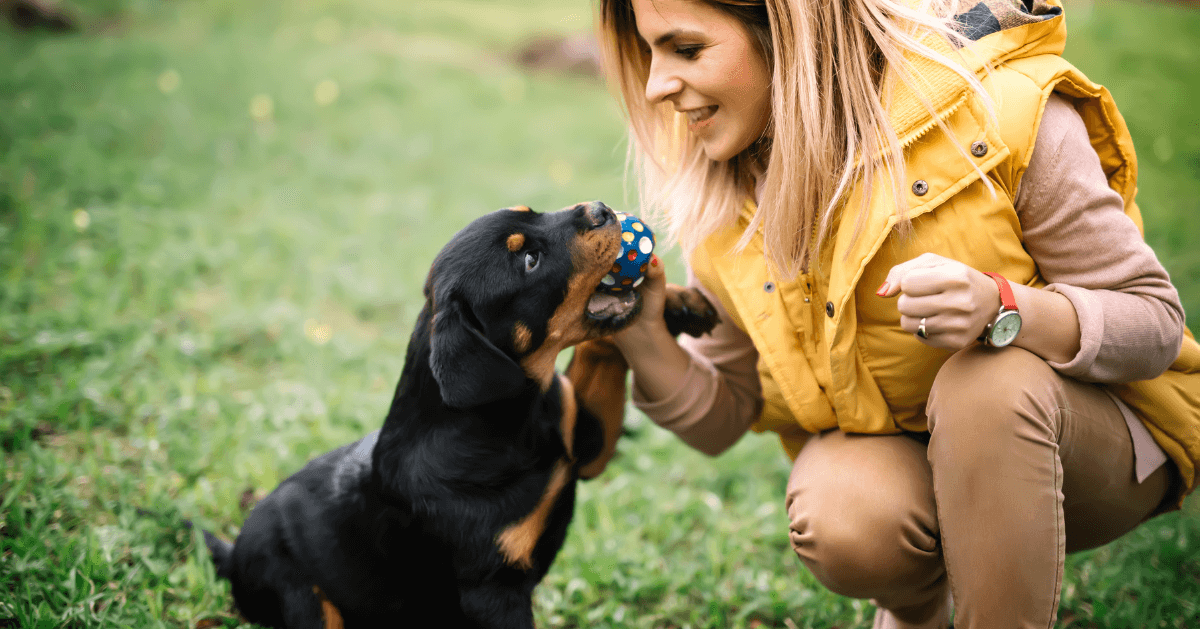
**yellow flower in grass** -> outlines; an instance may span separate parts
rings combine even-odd
[[[175,69],[168,69],[160,74],[157,80],[157,85],[161,92],[165,94],[171,93],[178,89],[181,83],[181,76]]]
[[[320,106],[327,106],[335,102],[341,93],[337,82],[328,78],[318,83],[314,90],[314,100]]]
[[[249,110],[251,117],[260,122],[264,122],[269,120],[273,117],[274,109],[273,99],[268,95],[264,94],[260,94],[253,97],[250,101]]]
[[[309,340],[317,345],[325,345],[331,339],[332,333],[331,325],[319,322],[313,319],[307,319],[304,324],[304,331],[305,335]]]

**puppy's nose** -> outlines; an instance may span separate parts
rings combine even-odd
[[[580,205],[584,210],[593,227],[601,227],[617,220],[614,213],[607,205],[600,201],[592,201]]]

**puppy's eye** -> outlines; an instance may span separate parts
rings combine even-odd
[[[525,271],[528,273],[534,271],[537,267],[540,261],[540,253],[535,251],[525,253]]]

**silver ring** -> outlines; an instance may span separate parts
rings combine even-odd
[[[917,336],[923,339],[929,339],[928,333],[926,327],[926,318],[922,317],[920,320],[916,333]]]

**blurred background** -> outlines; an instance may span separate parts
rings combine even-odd
[[[390,401],[431,258],[456,230],[481,213],[520,203],[544,212],[591,198],[637,213],[623,175],[626,147],[618,106],[596,74],[590,0],[204,0],[0,1],[0,627],[235,627],[240,623],[185,517],[231,538],[255,501],[311,457],[378,427]],[[717,460],[695,454],[631,410],[631,433],[605,477],[583,485],[571,538],[536,597],[539,627],[869,627],[873,606],[830,595],[812,580],[789,550],[783,496],[789,465],[773,437],[752,434]],[[1070,38],[1065,56],[1114,93],[1134,135],[1140,159],[1140,201],[1150,241],[1179,287],[1195,330],[1200,297],[1200,11],[1188,4],[1122,0],[1065,0]],[[1200,627],[1200,505],[1194,498],[1183,512],[1163,516],[1110,546],[1070,558],[1063,588],[1060,627]],[[676,253],[667,252],[672,278],[682,280]]]

